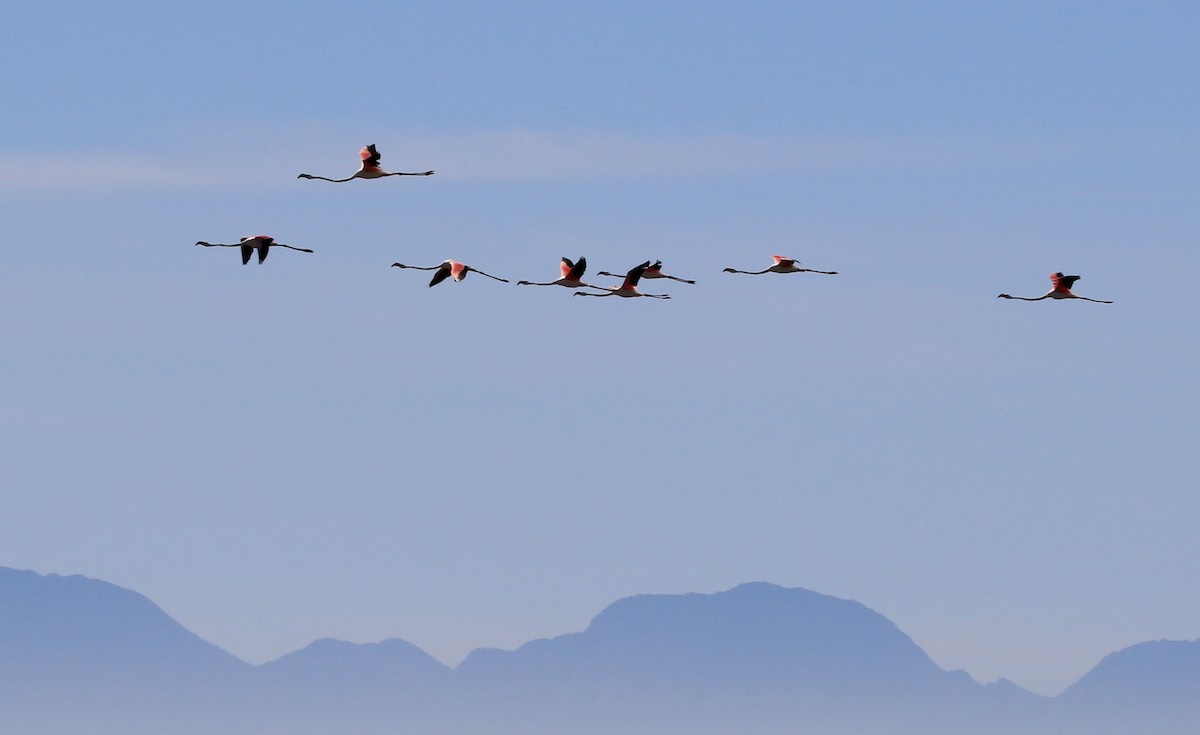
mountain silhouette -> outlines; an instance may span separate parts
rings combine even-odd
[[[1186,723],[1194,731],[1200,730],[1200,641],[1168,641],[1164,640],[1137,644],[1110,654],[1059,697],[1064,707],[1079,720],[1097,727],[1125,727],[1148,732],[1172,732]]]
[[[117,685],[214,676],[234,676],[248,672],[252,667],[185,629],[144,596],[109,583],[78,576],[42,575],[0,567],[0,675],[19,675],[19,679],[46,679],[68,684],[86,679],[94,683],[98,677]]]
[[[1033,733],[1192,733],[1200,715],[1200,642],[1151,641],[1112,654],[1056,699],[1036,696],[1005,680],[982,686],[963,672],[944,671],[887,618],[857,602],[764,583],[749,583],[715,594],[641,595],[619,600],[601,611],[583,631],[530,642],[514,650],[478,649],[451,670],[411,643],[395,639],[366,645],[323,639],[268,663],[253,667],[190,633],[142,595],[101,581],[0,568],[0,731],[36,735],[67,732],[112,735],[225,733],[229,735],[437,733],[655,733],[659,735],[721,733],[921,734],[1026,735]]]
[[[637,711],[649,732],[685,724],[693,732],[709,729],[720,732],[752,721],[762,728],[795,728],[805,723],[850,720],[859,728],[896,721],[899,709],[937,709],[931,703],[954,702],[954,708],[977,706],[985,697],[983,689],[962,672],[945,672],[890,621],[859,603],[800,589],[788,589],[764,583],[748,583],[718,594],[644,595],[619,600],[597,615],[585,631],[529,643],[514,651],[478,650],[469,655],[456,671],[474,700],[487,707],[493,719],[533,727],[547,724],[534,719],[545,700],[564,706],[571,732],[612,731],[630,711]]]
[[[403,722],[407,728],[427,728],[437,724],[436,714],[451,707],[446,700],[450,689],[453,671],[413,644],[395,638],[372,644],[358,644],[326,638],[318,640],[304,648],[258,667],[257,702],[273,713],[273,724],[287,729],[288,733],[307,732],[329,733],[344,729],[353,732],[392,732],[397,722]]]
[[[327,683],[348,684],[355,686],[373,686],[381,684],[398,687],[423,685],[431,681],[447,681],[453,671],[413,644],[395,638],[372,644],[357,644],[326,638],[315,641],[306,647],[260,666],[260,671],[275,678],[295,681],[319,687]]]
[[[251,677],[254,668],[186,630],[144,596],[109,583],[78,576],[43,575],[0,567],[0,704],[0,714],[21,727],[1,728],[4,732],[117,732],[173,722],[219,703]]]

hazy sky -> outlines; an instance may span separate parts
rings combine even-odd
[[[104,579],[143,592],[191,630],[251,662],[263,662],[325,636],[365,642],[400,636],[453,665],[470,650],[580,630],[606,604],[629,594],[719,590],[756,579],[856,599],[891,618],[941,665],[1055,694],[1113,650],[1147,639],[1200,637],[1200,548],[1197,242],[1200,6],[1192,2],[929,2],[402,3],[8,4],[1,11],[0,211],[5,222],[0,325],[0,565]],[[515,287],[479,277],[426,289],[429,274],[388,268],[393,261],[431,265],[451,256],[508,279],[552,280],[560,257],[586,255],[592,273],[655,259],[698,285],[645,283],[673,300],[576,299],[565,289]],[[298,172],[349,176],[364,144],[377,143],[385,168],[438,174],[342,184],[296,180]],[[261,232],[317,252],[272,251],[266,264],[242,266],[236,250],[194,248]],[[1002,301],[995,294],[1041,295],[1057,269],[1083,275],[1075,291],[1116,304]],[[722,267],[764,268],[776,252],[842,275],[732,276]]]

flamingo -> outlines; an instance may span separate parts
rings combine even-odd
[[[1034,298],[1014,296],[1005,293],[999,294],[997,298],[1001,298],[1013,300],[1038,301],[1049,298],[1058,300],[1067,299],[1077,299],[1099,303],[1111,304],[1113,301],[1100,300],[1076,295],[1070,289],[1081,277],[1077,275],[1065,275],[1061,272],[1056,272],[1049,276],[1053,284],[1052,290],[1039,297]]]
[[[581,282],[581,279],[586,270],[587,265],[585,257],[581,256],[575,263],[563,256],[560,263],[561,277],[554,281],[541,283],[526,281],[519,281],[517,285],[552,286],[556,285],[571,288],[601,288]]]
[[[394,172],[390,173],[383,170],[378,166],[382,155],[376,150],[375,144],[371,144],[359,150],[362,163],[359,171],[345,179],[335,179],[303,173],[298,175],[298,178],[323,180],[338,183],[348,182],[356,178],[371,179],[392,176],[428,176],[434,174],[434,170],[418,173]]]
[[[398,267],[403,269],[430,270],[436,271],[428,285],[432,287],[444,281],[447,277],[451,277],[456,282],[462,281],[469,272],[475,272],[492,279],[506,283],[510,283],[507,279],[499,278],[460,262],[448,259],[438,265],[429,267],[413,266],[394,262],[391,267]]]
[[[763,270],[755,272],[738,270],[731,268],[725,268],[723,272],[757,275],[764,274],[769,272],[778,273],[786,273],[809,272],[830,275],[837,275],[837,272],[815,270],[799,267],[796,259],[786,257],[778,255],[773,255],[774,265]]]
[[[647,297],[659,299],[669,299],[670,295],[664,294],[657,295],[641,293],[636,289],[636,285],[650,266],[650,262],[646,261],[629,270],[621,287],[603,287],[604,293],[575,292],[574,296],[586,296],[603,297],[615,295],[628,298],[637,297]]]
[[[688,284],[695,284],[695,281],[681,278],[662,273],[662,260],[657,260],[644,271],[641,277],[645,279],[651,279],[664,278]],[[622,275],[606,272],[599,272],[598,275],[614,277],[624,277]]]
[[[203,241],[197,241],[196,246],[213,247],[240,247],[243,265],[248,263],[254,250],[258,250],[258,264],[266,260],[270,247],[281,247],[308,253],[314,253],[311,249],[296,247],[277,242],[272,237],[264,235],[256,236],[246,236],[241,238],[239,243],[230,244],[210,243]]]

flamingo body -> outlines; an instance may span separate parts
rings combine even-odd
[[[369,144],[360,150],[361,165],[359,170],[351,176],[344,179],[335,179],[303,173],[298,175],[298,178],[323,180],[335,183],[342,183],[350,181],[356,178],[365,179],[373,179],[391,176],[428,176],[434,174],[433,170],[415,173],[401,172],[386,172],[380,166],[381,155],[376,148],[375,144]]]
[[[565,257],[561,258],[560,266],[561,278],[548,282],[541,282],[519,281],[517,285],[552,286],[560,286],[568,288],[599,288],[582,282],[582,277],[586,271],[587,264],[586,258],[581,256],[576,262]]]
[[[281,247],[302,252],[313,253],[311,249],[297,247],[276,242],[272,237],[265,235],[243,236],[238,243],[226,244],[197,241],[196,246],[213,247],[240,247],[243,265],[248,264],[253,254],[257,251],[259,265],[265,261],[271,247]]]
[[[662,272],[662,260],[657,260],[646,268],[641,277],[644,279],[667,279],[689,284],[695,284],[694,280],[685,279],[666,274]],[[599,275],[614,277],[624,277],[622,275],[606,272],[599,272]]]
[[[1060,271],[1049,275],[1052,285],[1052,290],[1039,297],[1027,297],[1013,296],[1005,293],[999,294],[997,298],[1002,298],[1010,300],[1037,301],[1048,299],[1061,300],[1072,299],[1111,304],[1112,301],[1102,300],[1079,296],[1070,289],[1081,277],[1077,275],[1066,275]]]
[[[612,288],[594,287],[600,290],[604,289],[605,293],[576,292],[574,296],[592,296],[596,297],[619,296],[624,298],[645,297],[660,299],[670,299],[668,294],[648,294],[639,292],[636,287],[651,262],[647,261],[629,270],[621,286]]]
[[[800,268],[798,260],[779,255],[772,255],[774,264],[766,269],[754,272],[739,270],[732,268],[725,268],[723,272],[737,273],[755,275],[759,275],[767,273],[790,273],[807,272],[831,275],[837,275],[837,272],[816,270],[805,268]]]
[[[455,282],[461,282],[471,271],[487,277],[507,284],[509,280],[491,275],[458,261],[447,259],[438,265],[427,267],[407,265],[393,262],[392,267],[398,267],[404,269],[429,270],[436,271],[428,285],[432,287],[450,278]]]

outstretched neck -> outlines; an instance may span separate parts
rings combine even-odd
[[[300,174],[297,178],[309,179],[312,180],[322,180],[337,183],[343,183],[352,180],[356,176],[352,176],[344,179],[334,179],[317,175],[305,174]]]

